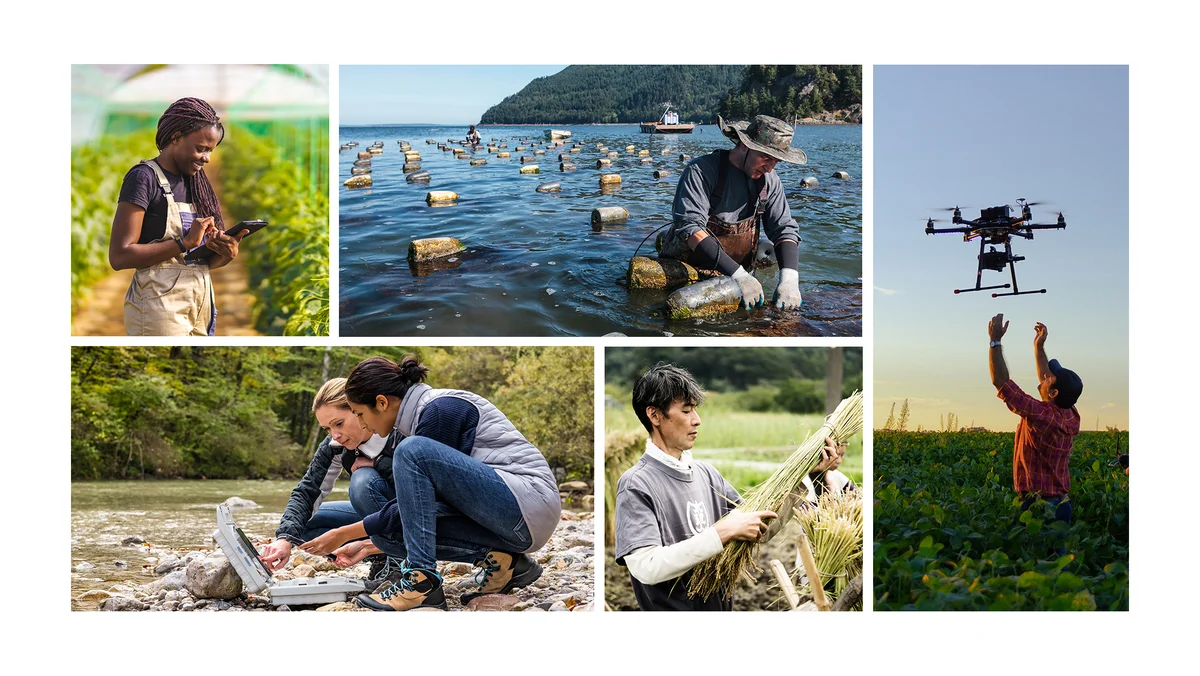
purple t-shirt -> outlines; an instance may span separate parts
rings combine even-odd
[[[138,244],[146,244],[163,238],[166,229],[167,203],[152,168],[147,165],[139,163],[129,170],[124,177],[118,202],[128,202],[145,209],[141,232],[138,240]],[[175,202],[189,202],[188,182],[185,176],[169,172],[164,169],[163,172],[171,187]],[[185,233],[190,227],[192,215],[186,213],[182,215]]]

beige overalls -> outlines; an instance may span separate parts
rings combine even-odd
[[[212,286],[207,262],[192,264],[185,262],[185,254],[181,253],[176,257],[150,267],[137,269],[124,300],[124,320],[127,334],[133,336],[195,336],[214,335],[216,313]],[[166,227],[163,237],[154,241],[170,241],[184,236],[184,214],[188,214],[187,220],[190,227],[192,210],[190,204],[175,201],[170,184],[160,166],[153,160],[142,160],[154,171],[167,203]]]

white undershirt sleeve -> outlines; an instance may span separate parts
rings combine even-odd
[[[624,557],[624,562],[632,576],[643,584],[652,585],[671,580],[685,573],[700,563],[720,553],[724,547],[714,526],[706,529],[693,537],[670,546],[647,546],[635,550]]]

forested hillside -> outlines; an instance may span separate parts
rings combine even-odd
[[[746,66],[656,65],[576,65],[550,76],[535,79],[521,90],[488,109],[480,120],[480,124],[554,124],[637,123],[657,120],[663,112],[663,103],[671,102],[683,121],[708,122],[716,117],[718,101],[741,82]]]
[[[758,113],[786,119],[816,117],[824,121],[839,121],[861,123],[862,79],[862,65],[760,65],[747,68],[741,85],[722,99],[719,105],[719,113],[727,119],[748,119]],[[833,111],[842,111],[836,116]]]
[[[593,418],[592,347],[180,347],[92,347],[72,348],[72,479],[139,478],[243,478],[300,477],[323,435],[310,409],[315,392],[326,379],[344,376],[363,358],[379,355],[398,361],[405,353],[415,353],[430,369],[428,382],[433,386],[473,391],[493,401],[552,463],[577,476],[591,476]]]

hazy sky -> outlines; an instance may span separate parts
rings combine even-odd
[[[340,107],[340,125],[401,124],[427,123],[440,124],[475,124],[488,108],[520,90],[533,79],[554,74],[566,67],[562,65],[488,65],[484,66],[342,66],[339,73]]]
[[[1017,419],[995,395],[988,371],[987,321],[999,311],[1011,322],[1003,343],[1010,374],[1023,390],[1037,397],[1033,351],[1034,323],[1041,320],[1048,326],[1047,354],[1081,376],[1085,390],[1078,404],[1085,431],[1110,425],[1128,428],[1129,405],[1128,72],[1127,67],[875,67],[874,73],[874,138],[875,422],[882,428],[892,403],[910,399],[910,428],[938,428],[940,415],[953,411],[963,425],[976,424],[999,430],[1014,430]],[[1020,197],[1053,204],[1032,209],[1037,223],[1054,222],[1060,209],[1067,219],[1067,230],[1036,232],[1033,241],[1015,240],[1017,280],[1022,290],[1046,288],[1048,293],[992,299],[990,290],[954,295],[952,290],[974,286],[978,245],[955,234],[924,235],[926,217],[947,219],[937,227],[951,227],[950,214],[933,208],[962,205],[964,218],[978,218],[978,208],[1013,203]],[[1009,282],[1008,274],[984,270],[983,285]]]

